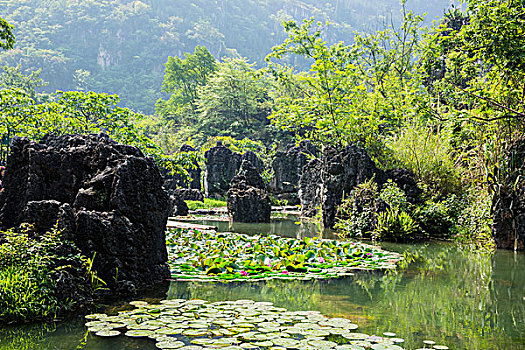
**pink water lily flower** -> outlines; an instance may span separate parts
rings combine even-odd
[[[288,274],[290,273],[286,270],[283,270],[282,273],[284,274]]]
[[[242,270],[240,272],[243,276],[247,276],[248,274],[246,271]]]
[[[325,263],[326,262],[324,258],[322,257],[318,257],[318,262],[321,263]]]

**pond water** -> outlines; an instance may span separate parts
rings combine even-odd
[[[433,242],[413,245],[383,244],[383,248],[399,252],[408,252],[413,262],[396,273],[363,272],[351,277],[337,280],[297,281],[274,280],[265,282],[237,283],[172,282],[167,291],[161,291],[159,297],[171,299],[179,298],[188,299],[196,298],[212,301],[247,299],[272,302],[276,305],[291,310],[317,310],[328,316],[349,318],[360,326],[359,331],[370,334],[379,334],[390,331],[405,339],[405,349],[414,349],[422,346],[422,340],[429,339],[454,349],[525,349],[525,255],[506,251],[499,251],[493,254],[474,252],[450,243]],[[86,333],[83,317],[56,323],[0,328],[0,349],[87,349],[92,350],[155,349],[154,341],[121,336],[111,339],[96,337]],[[263,232],[278,233],[290,237],[319,235],[318,229],[312,225],[298,225],[289,220],[280,220],[268,225],[235,225],[235,231],[246,233]],[[227,223],[201,222],[218,226],[220,230],[231,230]]]

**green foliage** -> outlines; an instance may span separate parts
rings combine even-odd
[[[31,72],[25,76],[21,70],[21,66],[20,65],[16,67],[6,66],[3,67],[4,72],[0,76],[0,89],[4,89],[21,90],[27,93],[29,97],[35,100],[40,100],[46,97],[36,93],[38,89],[47,85],[47,82],[44,82],[40,77],[41,70]]]
[[[270,197],[271,205],[274,206],[287,206],[289,205],[289,201],[286,199],[278,199],[274,196],[271,193],[269,197]],[[277,216],[287,217],[287,214],[285,213],[282,214],[274,212],[273,214],[272,212],[272,217],[279,217]],[[263,181],[264,179],[266,184],[267,183],[269,182],[269,178],[268,181],[264,177],[263,175]]]
[[[379,194],[379,199],[385,203],[391,208],[398,210],[398,209],[403,210],[407,210],[409,204],[407,200],[405,192],[396,185],[392,180],[388,180],[383,186]]]
[[[5,49],[3,50],[8,50],[13,48],[15,43],[15,38],[13,33],[14,27],[2,18],[0,16],[0,48]]]
[[[0,268],[0,304],[1,308],[0,317],[0,322],[27,321],[31,321],[36,319],[51,318],[55,317],[59,307],[58,302],[52,293],[53,283],[48,274],[49,271],[40,269],[35,263],[28,266],[19,266],[13,265],[6,267]]]
[[[366,182],[359,184],[338,209],[336,228],[342,237],[357,237],[400,242],[401,241],[408,241],[423,237],[449,237],[456,233],[457,225],[457,219],[461,212],[461,207],[456,197],[452,196],[442,201],[429,199],[423,204],[414,205],[407,202],[406,194],[396,184],[389,180],[379,189],[377,183],[372,179]]]
[[[417,228],[417,225],[410,215],[404,211],[397,209],[393,209],[387,208],[386,211],[378,213],[376,226],[372,234],[372,238],[376,240],[382,240],[400,242],[408,241],[414,239],[414,234]]]
[[[155,101],[163,97],[159,88],[163,80],[163,65],[171,55],[183,58],[183,52],[193,52],[196,46],[205,45],[216,58],[246,56],[250,62],[259,62],[259,67],[269,50],[284,39],[285,33],[281,26],[282,21],[292,18],[299,20],[315,15],[320,20],[330,20],[335,24],[330,30],[330,38],[334,40],[351,40],[354,30],[367,30],[384,14],[397,4],[399,0],[378,0],[373,3],[364,0],[335,2],[328,0],[295,0],[284,2],[280,0],[227,0],[216,2],[205,0],[144,0],[140,1],[96,0],[71,1],[53,0],[44,1],[36,0],[5,0],[0,3],[0,15],[16,27],[17,45],[14,50],[1,53],[3,61],[13,66],[21,64],[24,70],[42,70],[42,77],[50,83],[45,92],[76,90],[80,87],[85,91],[111,92],[120,95],[124,105],[136,111],[153,114]],[[439,0],[428,3],[408,2],[420,12],[429,12],[431,19],[442,13],[443,8],[449,4],[449,0]],[[83,84],[79,84],[78,70],[88,73],[90,78]],[[394,12],[394,21],[400,17]]]
[[[26,136],[29,130],[35,130],[36,120],[36,109],[34,100],[29,97],[28,94],[21,90],[16,90],[0,89],[0,163],[5,164],[9,150],[10,140],[15,136]]]
[[[451,134],[445,129],[415,122],[408,122],[405,127],[396,134],[391,136],[387,141],[387,146],[391,149],[392,155],[392,165],[401,167],[412,171],[415,175],[417,180],[428,186],[431,191],[442,195],[446,195],[450,193],[456,193],[460,194],[463,190],[462,176],[463,170],[458,164],[456,150],[452,147],[451,140]]]
[[[169,56],[165,66],[164,77],[164,81],[162,85],[162,91],[171,95],[168,101],[161,100],[157,101],[156,110],[158,114],[169,120],[173,119],[180,124],[190,125],[196,121],[197,111],[198,88],[206,85],[208,81],[209,76],[217,70],[217,63],[215,59],[208,50],[203,46],[197,46],[193,54],[185,53],[183,58]]]
[[[408,213],[411,209],[404,192],[390,180],[380,188],[373,178],[358,185],[352,192],[348,198],[344,199],[338,210],[336,228],[341,236],[346,237],[350,237],[371,238],[380,240],[401,241],[405,241],[414,239],[418,229],[418,225],[411,217]]]
[[[461,213],[461,208],[464,204],[462,200],[455,195],[451,195],[442,200],[436,199],[430,199],[425,201],[425,203],[415,208],[414,215],[416,218],[424,233],[432,237],[450,237],[453,235],[456,228],[458,218]]]
[[[455,239],[464,244],[474,245],[477,249],[488,250],[493,250],[495,246],[492,236],[491,228],[492,222],[492,215],[491,211],[492,203],[492,198],[486,190],[481,188],[471,188],[466,196],[465,203],[462,208],[457,220],[457,225],[454,229]]]
[[[205,197],[204,202],[187,200],[186,203],[188,206],[189,210],[206,209],[210,209],[222,207],[226,207],[227,204],[226,201],[218,200],[214,199],[206,198]]]
[[[346,107],[352,99],[358,101],[366,96],[366,88],[358,90],[353,95],[350,91],[356,87],[357,76],[349,48],[340,43],[329,46],[321,38],[322,26],[310,18],[301,27],[294,21],[288,21],[283,24],[289,36],[281,45],[274,47],[266,59],[269,63],[269,69],[280,84],[295,86],[300,92],[299,96],[282,95],[277,100],[277,109],[272,115],[273,122],[281,128],[299,133],[304,133],[306,138],[329,143],[340,143],[361,136],[358,122]],[[291,80],[287,72],[289,68],[276,66],[271,61],[281,60],[289,55],[298,55],[313,61],[309,74],[300,75],[296,81]],[[372,127],[371,133],[378,129]]]
[[[266,82],[261,73],[253,68],[254,64],[248,64],[245,59],[226,59],[222,62],[217,62],[205,47],[196,47],[194,54],[185,54],[185,59],[170,56],[166,65],[163,90],[171,95],[168,101],[161,100],[157,102],[157,113],[163,117],[160,124],[169,123],[171,128],[179,126],[180,131],[172,131],[166,130],[166,134],[179,134],[179,138],[192,140],[200,145],[215,137],[231,137],[239,139],[245,137],[269,142],[272,138],[273,128],[268,126],[269,122],[267,118],[271,103]]]
[[[379,189],[377,183],[372,179],[357,185],[348,198],[345,198],[339,208],[336,216],[337,218],[335,228],[343,238],[350,237],[365,238],[369,238],[377,222],[377,214],[380,210],[377,199],[379,196]]]
[[[16,135],[24,136],[30,128],[34,128],[36,117],[36,108],[34,100],[29,97],[28,94],[21,90],[14,90],[0,89],[0,134],[4,137],[10,138]]]
[[[272,115],[272,121],[279,127],[323,144],[344,145],[350,143],[361,143],[378,158],[383,151],[381,135],[397,126],[402,118],[414,115],[419,107],[418,101],[422,93],[414,60],[418,53],[419,33],[419,24],[423,19],[406,11],[403,4],[403,24],[398,30],[393,25],[372,35],[356,35],[354,45],[346,46],[341,42],[329,45],[322,38],[323,27],[319,21],[315,23],[313,19],[307,20],[300,26],[294,20],[283,23],[289,36],[281,45],[274,47],[266,59],[269,64],[269,69],[278,83],[287,87],[281,95],[276,97],[276,109]],[[288,67],[276,64],[291,55],[296,55],[308,59],[311,63],[309,72],[294,76]]]
[[[495,131],[502,137],[509,139],[524,131],[525,107],[523,96],[523,82],[525,78],[525,15],[523,11],[523,1],[506,0],[502,1],[496,0],[485,1],[477,0],[469,0],[466,13],[462,14],[458,11],[446,17],[427,40],[422,62],[430,84],[429,88],[435,93],[436,97],[433,107],[434,113],[442,118],[454,113],[469,121],[485,123],[487,133],[496,126]]]
[[[246,138],[240,140],[227,136],[217,136],[209,139],[201,148],[202,152],[204,152],[217,145],[218,142],[235,152],[243,154],[248,151],[251,151],[255,153],[260,153],[264,146],[261,142],[250,140],[252,139]]]
[[[401,242],[413,240],[418,232],[418,225],[409,213],[411,208],[408,203],[405,192],[399,188],[396,184],[389,180],[383,187],[379,194],[379,199],[385,203],[387,207],[384,211],[377,212],[377,217],[375,226],[371,235],[372,239]]]
[[[162,117],[156,115],[146,116],[135,122],[135,124],[144,134],[147,137],[160,147],[165,154],[174,154],[178,152],[183,144],[188,143],[187,136],[185,132],[181,129],[175,121],[171,120],[167,120]]]
[[[408,203],[404,191],[392,182],[388,181],[379,189],[377,184],[372,180],[357,185],[348,198],[344,199],[338,210],[335,228],[341,237],[345,238],[349,237],[368,238],[400,242],[413,240],[417,238],[453,238],[461,242],[473,244],[484,249],[492,249],[492,243],[490,227],[491,219],[490,209],[491,205],[491,200],[487,192],[480,189],[471,188],[465,195],[459,196],[452,194],[446,196],[434,195],[427,191],[424,195],[425,200],[421,203],[412,204]]]
[[[177,162],[182,161],[184,157],[172,160],[164,154],[163,150],[150,139],[137,124],[143,116],[117,105],[121,101],[117,95],[110,95],[102,93],[71,91],[66,92],[58,91],[50,96],[44,101],[38,101],[25,91],[17,89],[0,89],[0,137],[4,140],[5,145],[9,145],[9,141],[15,136],[29,137],[34,140],[38,140],[48,133],[57,134],[67,134],[104,133],[117,142],[138,147],[147,156],[153,157],[159,165],[173,172],[184,174],[184,170]],[[17,79],[30,89],[40,82],[38,76],[32,74],[28,76],[19,75]],[[1,153],[3,161],[7,152],[2,148]]]
[[[253,69],[254,64],[249,64],[243,59],[227,59],[219,64],[218,70],[210,75],[208,83],[200,88],[198,94],[199,125],[197,127],[198,133],[207,136],[229,136],[239,139],[243,137],[260,140],[269,140],[269,135],[266,127],[269,123],[267,116],[269,115],[270,105],[267,87],[260,73]]]
[[[52,318],[59,314],[69,311],[79,306],[80,300],[69,300],[56,289],[56,282],[53,278],[57,278],[64,272],[73,277],[77,294],[83,297],[89,297],[96,287],[100,287],[100,280],[87,264],[88,259],[82,256],[73,243],[66,241],[58,230],[54,229],[40,236],[34,236],[30,227],[26,227],[20,232],[8,231],[0,233],[3,239],[0,250],[0,322],[24,322]],[[60,255],[67,251],[69,255]]]

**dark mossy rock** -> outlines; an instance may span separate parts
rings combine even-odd
[[[273,175],[269,186],[272,193],[277,199],[286,200],[289,205],[295,205],[300,203],[298,194],[299,188],[299,181],[308,162],[310,156],[317,154],[316,148],[308,140],[302,140],[298,146],[292,145],[285,151],[278,151],[272,164],[273,171]]]
[[[247,151],[241,155],[241,165],[244,160],[245,160],[249,161],[256,169],[259,174],[261,174],[264,170],[264,164],[262,160],[252,151]]]
[[[229,190],[227,194],[227,206],[229,214],[233,222],[258,223],[270,222],[271,204],[269,196],[264,182],[257,170],[248,160],[244,160],[238,174],[232,179]]]
[[[373,178],[380,184],[384,182],[384,175],[382,171],[378,169],[373,161],[364,149],[355,145],[350,145],[341,150],[333,148],[326,148],[323,153],[322,177],[323,185],[322,202],[321,200],[323,223],[326,228],[334,228],[337,209],[341,203],[344,196],[348,194],[359,184]]]
[[[298,195],[301,205],[301,216],[306,217],[313,217],[317,215],[320,209],[322,197],[322,163],[320,159],[316,158],[308,162],[305,167],[299,181],[299,188]]]
[[[169,277],[165,239],[165,231],[169,208],[169,197],[162,187],[163,180],[154,161],[144,156],[138,148],[118,144],[104,135],[63,135],[59,136],[47,136],[39,143],[19,138],[14,138],[8,159],[4,181],[5,189],[0,196],[0,226],[5,229],[17,226],[24,222],[33,223],[39,231],[49,230],[56,222],[79,248],[85,256],[94,259],[93,267],[114,293],[123,285],[127,285],[126,290],[135,290],[151,286]]]
[[[174,196],[179,197],[183,200],[197,201],[204,202],[204,195],[200,190],[192,189],[175,189],[175,190],[171,192]]]
[[[187,216],[189,212],[189,210],[188,206],[183,198],[177,195],[171,195],[170,198],[170,205],[171,209],[170,211],[170,215],[175,216]]]
[[[422,197],[423,191],[418,185],[414,173],[405,169],[397,168],[385,171],[385,176],[387,180],[389,179],[393,181],[399,188],[405,192],[408,202],[412,204],[417,204],[422,202]]]
[[[220,144],[218,146],[211,148],[205,152],[204,159],[205,157],[206,169],[204,179],[204,187],[206,197],[219,199],[225,197],[230,186],[230,182],[237,173],[240,167],[242,155],[232,151],[224,145]]]

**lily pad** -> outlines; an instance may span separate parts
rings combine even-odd
[[[150,338],[156,340],[158,349],[178,349],[193,350],[207,348],[239,350],[240,349],[289,349],[320,350],[324,349],[353,350],[371,349],[376,350],[402,350],[403,348],[393,342],[403,342],[402,338],[395,338],[393,333],[383,333],[393,337],[385,337],[351,332],[350,330],[355,324],[350,320],[342,318],[328,318],[318,312],[310,311],[291,312],[270,303],[247,300],[216,302],[212,303],[202,300],[187,300],[178,299],[172,302],[165,301],[158,305],[151,305],[145,302],[137,302],[136,309],[120,312],[117,316],[97,315],[85,318],[89,330],[99,336],[115,336],[120,334],[121,328],[126,336]],[[448,349],[442,345],[434,345],[434,349]],[[191,346],[183,343],[180,338],[191,341]]]
[[[183,342],[179,341],[161,341],[163,342],[158,342],[156,345],[157,348],[162,349],[179,349],[185,346],[185,345]]]
[[[102,330],[95,333],[97,336],[106,337],[112,337],[120,335],[121,333],[120,331],[112,330]]]

